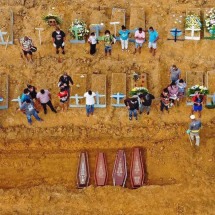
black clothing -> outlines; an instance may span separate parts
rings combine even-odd
[[[130,110],[136,110],[134,109],[139,110],[139,103],[137,98],[129,98],[124,100],[125,105],[130,107]]]
[[[68,75],[66,76],[62,75],[59,80],[59,82],[61,82],[60,86],[62,86],[64,84],[68,85],[67,86],[67,88],[69,88],[69,84],[70,82],[73,86],[73,81],[71,77]]]
[[[52,34],[52,38],[54,38],[54,42],[57,46],[58,47],[62,47],[62,43],[64,42],[64,37],[66,36],[64,32],[60,30],[60,31],[59,35],[55,30]]]
[[[164,107],[168,112],[169,106],[168,108],[169,102],[169,96],[167,95],[165,96],[162,92],[160,96],[161,98],[160,104],[161,102],[160,110],[163,112]]]
[[[33,85],[32,88],[33,86],[33,91],[30,91],[28,87],[29,93],[32,99],[36,99],[37,91],[36,93],[36,89]]]
[[[47,103],[41,103],[42,107],[43,105],[44,113],[47,114],[47,109],[46,105],[48,105],[53,112],[57,113],[57,112],[54,108],[51,101],[50,99]]]
[[[148,94],[140,94],[139,97],[144,99],[143,100],[142,102],[141,100],[141,104],[144,106],[151,106],[153,98],[154,100],[155,98],[152,94],[146,93]]]
[[[90,44],[90,54],[92,55],[96,53],[96,44]]]

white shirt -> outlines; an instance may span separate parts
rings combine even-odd
[[[40,92],[38,92],[36,96],[39,100],[40,98],[40,102],[43,103],[47,103],[50,99],[49,94],[51,93],[47,90],[43,90],[46,92],[43,94]]]
[[[96,44],[97,43],[96,36],[90,36],[88,40],[91,44]]]
[[[86,99],[86,105],[94,105],[95,103],[94,97],[97,95],[93,92],[92,91],[92,95],[89,95],[87,91],[84,95],[84,96]]]

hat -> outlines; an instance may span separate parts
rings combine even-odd
[[[190,118],[190,119],[194,120],[192,119],[195,119],[195,115],[191,115]]]

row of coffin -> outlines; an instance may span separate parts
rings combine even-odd
[[[131,165],[130,170],[130,175],[131,185],[133,189],[137,188],[142,186],[144,182],[144,167],[141,150],[140,148],[133,148],[132,153]],[[116,155],[113,172],[112,173],[113,185],[116,186],[120,186],[124,187],[127,177],[126,155],[124,150],[118,150]],[[81,152],[80,154],[77,175],[77,184],[78,188],[83,188],[88,186],[89,184],[90,175],[88,157],[88,153],[86,152]],[[108,175],[106,157],[104,153],[100,152],[97,156],[96,165],[94,176],[96,186],[103,186],[107,185]]]

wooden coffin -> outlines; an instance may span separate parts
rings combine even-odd
[[[105,154],[100,152],[99,154],[98,152],[97,158],[95,172],[95,182],[96,186],[105,186],[107,183],[108,175],[106,159]]]
[[[142,158],[142,154],[140,148],[134,148],[132,152],[132,157],[131,164],[130,175],[131,185],[133,189],[136,188],[141,187],[143,185],[144,181],[144,167]]]
[[[77,175],[77,184],[78,188],[83,188],[88,186],[89,184],[89,180],[90,176],[89,167],[88,156],[87,152],[81,152],[79,157],[79,161]]]
[[[120,186],[124,187],[125,185],[125,184],[127,177],[127,171],[126,162],[126,158],[124,150],[119,150],[117,153],[114,166],[112,177],[113,177],[113,185],[116,186]]]

